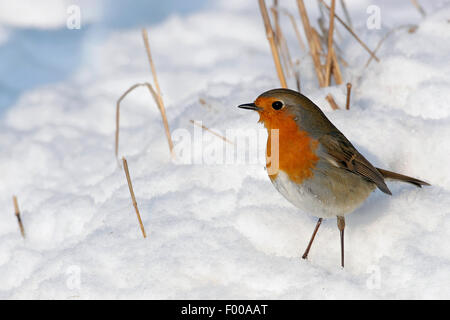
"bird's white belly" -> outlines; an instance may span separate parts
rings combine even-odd
[[[275,178],[272,182],[277,190],[289,201],[303,212],[321,218],[329,218],[339,216],[344,216],[353,211],[361,205],[374,188],[373,186],[365,182],[359,182],[363,180],[361,179],[346,182],[357,184],[348,188],[346,184],[340,186],[336,186],[334,180],[327,179],[327,177],[320,174],[315,175],[311,178],[305,180],[298,184],[289,179],[288,175],[284,172],[280,170]]]

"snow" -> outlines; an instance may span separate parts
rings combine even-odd
[[[142,239],[123,171],[114,159],[115,101],[131,84],[152,80],[138,26],[125,21],[126,27],[108,22],[96,29],[106,18],[92,14],[91,23],[80,30],[65,30],[65,20],[32,10],[28,19],[0,10],[0,48],[0,55],[9,59],[1,65],[2,87],[6,88],[0,125],[0,217],[0,298],[67,299],[122,298],[286,299],[449,298],[450,249],[447,244],[450,234],[450,117],[449,97],[450,5],[443,0],[424,5],[428,15],[423,20],[411,4],[380,0],[383,20],[380,31],[365,28],[367,1],[347,1],[356,31],[373,48],[391,27],[412,23],[420,24],[415,34],[403,29],[392,34],[377,53],[382,61],[363,68],[369,56],[343,29],[339,29],[343,52],[352,67],[344,69],[344,76],[353,82],[351,111],[332,111],[324,97],[331,92],[340,106],[345,104],[345,84],[319,90],[309,56],[300,50],[288,22],[283,25],[292,53],[301,60],[302,89],[374,165],[427,180],[434,186],[420,189],[404,184],[390,184],[392,198],[376,190],[362,207],[346,218],[346,269],[339,268],[339,235],[334,218],[323,222],[307,261],[300,259],[317,219],[301,213],[274,190],[261,163],[225,161],[182,164],[171,160],[159,112],[145,88],[133,92],[122,104],[120,155],[127,157],[136,196],[148,238]],[[188,12],[170,15],[147,26],[152,51],[173,135],[198,132],[188,120],[195,120],[225,135],[227,131],[248,129],[258,132],[258,153],[264,152],[265,136],[256,114],[235,108],[238,104],[250,102],[264,91],[279,86],[256,2],[218,1],[206,8],[201,5]],[[27,237],[21,239],[10,196],[17,194]],[[203,131],[205,153],[216,145],[225,147],[223,141]],[[190,140],[178,139],[174,143],[187,151]],[[297,15],[295,3],[281,3]],[[32,36],[40,36],[33,45],[24,46]],[[318,15],[317,6],[310,6],[311,15]],[[65,56],[66,45],[76,54]],[[51,41],[55,36],[62,42],[57,45]]]

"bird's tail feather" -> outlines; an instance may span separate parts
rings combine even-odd
[[[410,183],[417,186],[418,187],[426,186],[430,186],[430,184],[426,182],[422,181],[418,179],[407,176],[379,168],[376,169],[382,174],[384,178],[389,179],[397,180],[400,181]]]

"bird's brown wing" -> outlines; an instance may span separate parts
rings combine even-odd
[[[385,182],[382,174],[367,160],[363,157],[343,134],[337,131],[333,131],[319,138],[319,141],[325,150],[325,158],[335,165],[343,169],[347,170],[364,178],[376,184],[379,189],[383,192],[390,195],[392,194]]]

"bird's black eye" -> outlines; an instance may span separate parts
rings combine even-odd
[[[280,110],[283,106],[284,105],[283,102],[279,101],[276,101],[272,103],[272,105],[273,109],[278,110]]]

